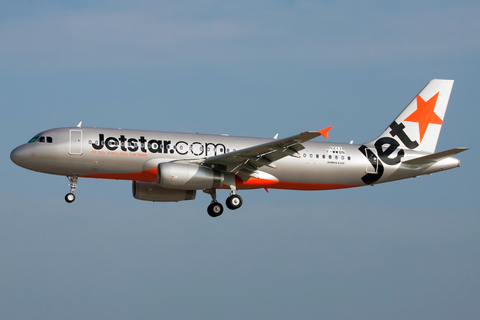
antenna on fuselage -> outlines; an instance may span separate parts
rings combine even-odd
[[[80,121],[77,126],[77,127],[81,127],[82,123],[82,121]]]

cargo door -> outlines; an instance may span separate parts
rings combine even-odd
[[[368,148],[364,151],[366,151],[366,156],[368,160],[368,162],[366,166],[366,173],[374,174],[378,174],[379,161],[377,156],[373,149]],[[373,165],[373,169],[372,167]]]

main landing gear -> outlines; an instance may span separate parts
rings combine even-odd
[[[74,192],[77,186],[78,178],[78,176],[67,176],[67,177],[69,181],[70,193],[66,194],[65,199],[66,202],[68,203],[72,203],[75,199],[75,197]]]
[[[240,208],[243,203],[243,201],[241,197],[239,195],[235,194],[231,194],[227,199],[226,202],[226,206],[231,210],[235,210],[239,208]]]
[[[220,216],[223,212],[224,210],[222,205],[218,202],[215,202],[211,201],[213,202],[207,207],[207,211],[210,216],[212,217],[216,217]]]
[[[208,214],[212,217],[218,217],[224,212],[223,205],[218,202],[216,196],[216,189],[208,189],[203,192],[210,194],[212,198],[212,202],[207,208]],[[241,207],[243,201],[241,197],[237,195],[234,189],[232,189],[232,192],[226,201],[226,206],[231,210],[235,210]]]

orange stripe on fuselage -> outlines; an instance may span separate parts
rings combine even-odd
[[[235,179],[237,189],[248,189],[265,188],[274,189],[297,190],[324,190],[339,189],[357,187],[360,185],[334,184],[311,183],[289,182],[284,182],[272,180],[262,179],[250,177],[246,182],[236,176]],[[227,186],[224,186],[223,189],[231,189]]]
[[[256,178],[251,177],[246,182],[236,176],[235,179],[237,189],[250,189],[265,188],[274,189],[297,190],[325,190],[349,188],[361,186],[359,185],[335,184],[310,183],[290,182],[284,182],[272,180]],[[119,174],[90,174],[81,177],[88,178],[108,179],[123,180],[128,180],[152,182],[157,182],[157,167],[149,170],[140,172]],[[229,186],[224,185],[221,189],[230,189]]]
[[[140,181],[153,182],[157,182],[157,167],[149,170],[138,172],[131,173],[115,174],[90,174],[81,177],[88,178],[108,179],[123,180],[131,180]]]
[[[358,187],[362,185],[333,184],[311,183],[286,182],[279,182],[278,184],[270,186],[267,188],[274,189],[296,190],[313,191],[327,190],[340,189]]]
[[[241,189],[242,188],[247,188],[254,187],[263,188],[263,187],[277,184],[280,182],[277,180],[273,180],[258,178],[251,177],[246,181],[241,180],[238,176],[235,176],[235,179],[236,187]]]

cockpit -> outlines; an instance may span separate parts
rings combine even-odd
[[[39,142],[43,143],[47,142],[48,143],[53,143],[53,141],[52,137],[48,136],[37,136],[39,135],[35,136],[27,142],[30,143]]]

